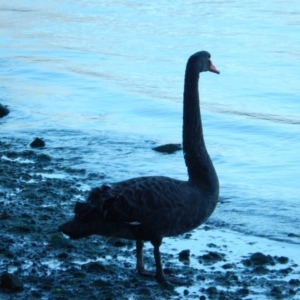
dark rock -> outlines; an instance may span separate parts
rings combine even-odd
[[[189,292],[186,288],[183,292],[183,293],[186,297],[189,293]]]
[[[253,270],[254,273],[261,274],[266,274],[270,272],[269,269],[264,266],[256,266]]]
[[[290,233],[289,232],[288,237],[295,237],[299,238],[300,236],[300,235],[294,233]]]
[[[273,287],[270,292],[270,295],[277,298],[277,297],[281,297],[282,295],[281,289],[278,287]]]
[[[270,255],[265,255],[262,253],[258,252],[253,254],[252,254],[251,258],[250,258],[253,264],[256,265],[272,264],[272,265],[274,264],[273,259]]]
[[[107,271],[105,266],[104,266],[98,262],[89,262],[91,263],[83,264],[81,267],[82,270],[84,270],[89,273],[96,273],[105,272]]]
[[[3,106],[0,102],[0,118],[1,118],[9,114],[9,109],[5,106]]]
[[[210,252],[201,256],[199,256],[200,261],[202,261],[202,260],[209,263],[209,262],[213,262],[222,261],[224,255],[221,254],[217,252],[214,252],[210,251]]]
[[[300,280],[298,279],[291,279],[289,282],[290,285],[299,286],[300,286]]]
[[[57,255],[58,258],[64,260],[68,258],[70,256],[68,254],[64,252],[65,253],[61,253]]]
[[[244,266],[249,267],[253,264],[252,263],[250,259],[244,259],[242,262]]]
[[[18,276],[6,272],[1,275],[1,287],[13,291],[19,291],[23,290],[23,284],[19,278]]]
[[[21,223],[19,224],[17,224],[14,226],[15,232],[27,234],[32,233],[30,232],[34,231],[34,228],[29,225],[30,224]]]
[[[101,288],[109,286],[113,285],[111,284],[113,283],[100,279],[98,279],[94,281],[93,284],[95,287]]]
[[[207,279],[202,275],[198,275],[197,274],[196,279],[200,281],[204,281]]]
[[[210,295],[217,295],[218,293],[218,291],[216,287],[210,287],[206,289],[206,292]]]
[[[45,142],[41,139],[37,137],[38,138],[33,139],[35,140],[31,142],[30,146],[33,148],[38,148],[43,147],[45,146]]]
[[[171,154],[182,149],[181,144],[167,144],[163,145],[152,148],[153,150],[164,153]]]
[[[237,293],[243,297],[244,297],[248,296],[249,292],[248,288],[242,288],[238,290]]]
[[[43,162],[47,162],[51,161],[51,157],[49,155],[42,153],[41,153],[36,157],[37,159],[37,161],[43,163]]]
[[[235,266],[233,264],[229,263],[225,264],[221,267],[224,269],[231,269]]]
[[[289,267],[287,268],[278,270],[278,272],[283,274],[286,275],[287,275],[293,271],[293,269]]]
[[[0,219],[3,220],[11,218],[10,217],[10,216],[6,211],[5,209],[0,215]]]
[[[225,292],[224,291],[220,291],[219,298],[219,300],[228,300],[228,299]]]
[[[249,259],[246,259],[242,261],[244,265],[250,267],[248,266],[271,265],[275,265],[274,259],[269,255],[265,255],[262,253],[259,252],[252,254]]]
[[[280,257],[275,257],[276,260],[281,264],[285,264],[289,262],[289,258],[287,257],[282,256]]]
[[[179,261],[185,261],[189,260],[190,256],[190,250],[182,250],[179,254]]]

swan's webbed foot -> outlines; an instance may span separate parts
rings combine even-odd
[[[137,268],[137,270],[140,275],[154,278],[156,277],[156,273],[153,271],[146,270],[143,268]]]
[[[191,281],[186,280],[182,278],[179,278],[171,276],[165,276],[164,271],[162,274],[158,274],[154,271],[147,270],[143,268],[137,268],[137,272],[142,276],[149,277],[156,279],[158,283],[159,283],[166,286],[173,285],[171,284],[182,286],[187,286],[191,285]]]
[[[163,278],[157,278],[159,277],[155,276],[157,280],[160,284],[169,286],[170,285],[185,286],[189,286],[193,283],[191,281],[181,278],[166,276],[161,277]]]

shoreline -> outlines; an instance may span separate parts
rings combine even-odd
[[[42,299],[222,299],[300,299],[300,271],[297,245],[290,244],[242,234],[204,224],[199,228],[182,236],[164,239],[161,249],[163,263],[168,273],[189,278],[193,281],[192,286],[166,288],[159,285],[155,280],[139,276],[135,270],[135,246],[133,242],[122,240],[109,240],[96,236],[77,241],[72,241],[56,231],[57,226],[71,217],[75,200],[84,200],[88,192],[87,187],[98,181],[97,174],[87,174],[82,170],[71,169],[68,159],[50,156],[46,148],[41,151],[30,149],[18,140],[5,138],[6,142],[0,142],[0,236],[2,243],[0,250],[0,277],[7,272],[15,276],[21,282],[19,288],[0,287],[1,299]],[[144,254],[147,267],[154,268],[152,248],[148,242]],[[185,259],[179,259],[179,253],[184,250],[191,250]]]

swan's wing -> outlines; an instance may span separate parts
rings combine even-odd
[[[161,176],[157,176],[153,177],[144,177],[136,178],[114,184],[110,188],[106,187],[106,192],[102,191],[102,199],[98,206],[107,220],[115,221],[132,222],[144,222],[148,219],[153,220],[154,216],[161,217],[181,209],[185,206],[186,200],[186,182],[181,181]]]

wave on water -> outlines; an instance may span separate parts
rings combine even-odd
[[[211,111],[224,114],[230,115],[234,115],[243,116],[253,119],[259,120],[263,120],[277,123],[294,125],[298,125],[300,124],[300,120],[294,118],[290,118],[282,115],[271,114],[259,112],[254,112],[244,111],[235,109],[221,108],[219,104],[213,103],[206,106],[211,110]]]

